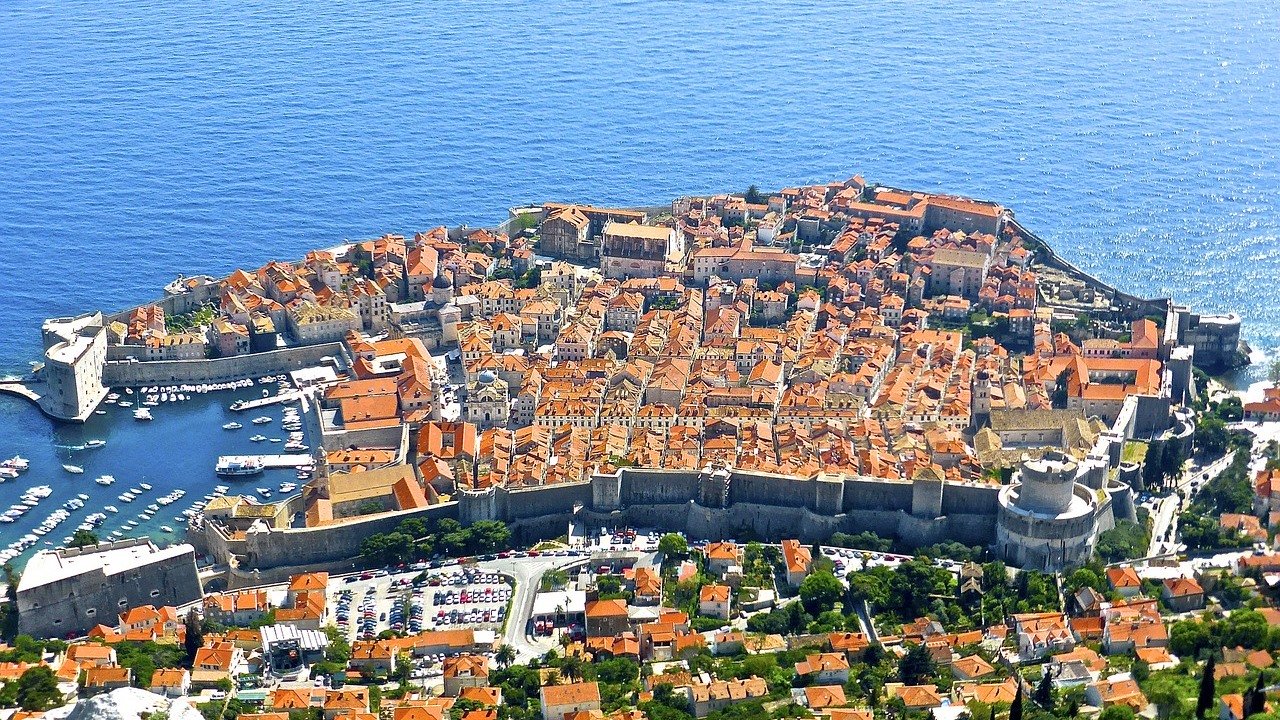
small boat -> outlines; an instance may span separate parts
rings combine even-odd
[[[272,422],[272,418],[268,416],[260,416],[252,420],[252,423],[258,425],[267,424]]]
[[[160,527],[160,530],[166,533],[173,533],[174,531],[172,527],[165,525]]]
[[[251,442],[261,442],[267,440],[266,436],[258,434],[260,435],[254,435],[249,438]]]
[[[139,487],[143,490],[149,491],[153,489],[153,486],[149,484],[144,482],[139,484]]]
[[[264,497],[270,497],[272,493],[270,489],[266,488],[256,488],[256,492]]]
[[[15,455],[14,457],[0,463],[0,467],[10,468],[19,472],[24,472],[29,469],[30,465],[28,460],[20,456]]]
[[[270,438],[269,441],[273,443],[279,443],[283,441],[279,438]]]
[[[117,406],[124,408],[132,407],[133,403],[130,401],[125,401],[124,400],[117,402]]]
[[[153,416],[148,408],[142,407],[135,410],[133,416],[135,420],[142,421],[148,421],[153,419]]]
[[[225,430],[234,430],[242,428],[243,426],[242,424],[232,421],[234,422],[228,422],[221,427]]]
[[[77,493],[77,498],[83,501],[86,501],[90,499],[90,495],[83,493],[79,493],[78,495]]]
[[[105,510],[112,513],[118,513],[119,509],[113,505],[109,505],[104,507]]]
[[[110,475],[104,475],[100,477],[95,479],[95,483],[105,486],[109,486],[115,482],[115,478]]]
[[[20,474],[17,470],[5,467],[0,467],[0,482],[2,482],[6,479],[16,479]]]
[[[83,467],[71,464],[64,464],[62,467],[66,472],[74,474],[84,474],[84,469]]]
[[[106,445],[106,441],[101,439],[90,439],[85,444],[85,448],[91,449],[96,448],[102,447]]]
[[[95,414],[100,415],[105,415],[107,411],[103,410],[94,410]]]

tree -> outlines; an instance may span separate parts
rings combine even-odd
[[[1008,716],[1008,720],[1022,720],[1023,712],[1023,690],[1022,683],[1020,680],[1017,684],[1017,691]]]
[[[1117,704],[1107,708],[1099,715],[1099,720],[1133,720],[1135,716],[1134,711],[1128,706]]]
[[[1149,489],[1157,487],[1162,483],[1163,475],[1161,463],[1164,444],[1162,440],[1152,440],[1149,444],[1144,463],[1142,474],[1142,480],[1144,487]]]
[[[1248,717],[1266,712],[1266,692],[1264,679],[1262,673],[1259,673],[1255,685],[1244,694],[1244,711],[1245,717]]]
[[[40,665],[28,669],[19,677],[17,682],[18,686],[16,700],[23,710],[32,711],[44,711],[63,704],[62,693],[58,690],[56,677],[48,666]]]
[[[815,615],[824,611],[832,609],[844,592],[844,587],[841,583],[831,572],[825,571],[812,573],[802,581],[799,590],[799,594],[801,601],[808,612]]]
[[[1038,705],[1047,710],[1053,711],[1053,693],[1052,676],[1049,670],[1049,666],[1045,664],[1041,679],[1035,690],[1033,698]]]
[[[495,653],[495,660],[501,669],[505,670],[516,660],[516,653],[513,647],[507,644],[502,644]]]
[[[1198,720],[1204,720],[1205,714],[1213,707],[1215,699],[1215,658],[1211,655],[1206,664],[1200,683],[1195,714]]]
[[[671,559],[684,557],[688,555],[689,550],[687,541],[682,535],[675,533],[667,533],[662,536],[659,541],[658,548],[665,558]]]
[[[1161,456],[1162,476],[1166,479],[1176,479],[1181,475],[1183,466],[1187,458],[1187,452],[1184,442],[1177,438],[1173,438],[1165,443]]]
[[[759,189],[755,184],[751,184],[747,190],[744,198],[746,203],[751,204],[762,204],[765,200],[764,196],[760,193]]]
[[[899,675],[902,682],[907,685],[919,685],[933,675],[936,668],[933,658],[923,644],[913,644],[899,662]]]
[[[1272,361],[1268,367],[1268,378],[1272,385],[1280,384],[1280,359]]]
[[[203,645],[204,634],[200,618],[195,608],[192,608],[188,613],[185,619],[185,627],[184,648],[186,652],[188,664],[193,661],[197,652]]]
[[[96,545],[99,541],[99,537],[92,530],[77,529],[74,533],[67,546],[75,548],[92,545]]]
[[[580,680],[583,676],[583,670],[584,664],[581,658],[575,655],[571,655],[563,658],[560,663],[559,670],[560,674],[568,680],[573,681]]]
[[[1061,372],[1056,379],[1053,392],[1051,396],[1051,403],[1053,408],[1058,409],[1066,409],[1068,402],[1068,388],[1070,369]]]

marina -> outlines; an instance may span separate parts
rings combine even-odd
[[[0,449],[0,493],[0,557],[20,568],[28,555],[38,549],[66,545],[75,529],[87,529],[103,540],[149,536],[161,545],[184,541],[187,524],[201,513],[209,500],[228,491],[213,469],[220,457],[263,457],[264,467],[246,493],[257,497],[252,488],[261,485],[274,490],[285,481],[299,483],[300,471],[309,474],[311,459],[307,453],[256,456],[249,449],[269,439],[316,446],[309,427],[301,440],[282,429],[282,419],[298,421],[298,405],[265,409],[301,395],[290,388],[284,375],[264,379],[204,386],[190,385],[117,389],[117,403],[105,402],[81,424],[59,424],[37,442],[26,441]],[[235,401],[260,401],[264,389],[273,395],[248,420],[227,408]],[[252,429],[257,433],[222,431],[221,426],[234,422],[248,427],[253,419],[265,418]],[[145,411],[153,417],[150,422],[135,422],[134,415]],[[30,492],[47,487],[51,494],[42,498]],[[120,398],[133,402],[133,407],[121,408]],[[32,512],[46,505],[51,506],[43,512]]]

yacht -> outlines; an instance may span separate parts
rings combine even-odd
[[[134,499],[134,495],[127,493],[118,496],[118,499],[123,502],[132,502]]]
[[[101,485],[106,486],[112,485],[115,481],[114,477],[110,475],[104,475],[100,477],[95,479],[96,483]]]
[[[85,442],[85,447],[90,449],[102,447],[106,445],[106,441],[101,439],[92,439]]]
[[[77,498],[83,501],[88,501],[90,498],[90,496],[84,493],[79,493],[78,495],[77,493]]]
[[[112,513],[118,513],[119,509],[113,505],[109,505],[104,507],[105,510]]]
[[[262,462],[254,458],[244,457],[221,457],[215,467],[215,473],[222,476],[237,476],[254,475],[262,473],[264,468]]]
[[[268,416],[260,416],[252,420],[252,423],[258,425],[267,424],[272,422],[272,418]]]
[[[259,434],[249,437],[251,442],[261,442],[267,440],[266,436]]]
[[[160,526],[160,530],[166,533],[172,533],[174,532],[173,528],[167,525]]]
[[[243,425],[237,422],[232,421],[225,424],[221,427],[225,430],[234,430],[239,429],[243,427]]]
[[[20,474],[18,471],[11,468],[4,467],[0,467],[0,483],[7,479],[16,479]]]
[[[140,421],[148,421],[153,419],[153,416],[148,408],[142,407],[135,410],[133,414],[134,419]]]
[[[279,443],[283,441],[279,438],[271,438],[268,440],[272,443]]]
[[[64,464],[62,467],[66,472],[74,474],[84,474],[84,469],[83,467],[71,464]]]
[[[153,489],[153,486],[149,484],[144,482],[139,484],[139,486],[142,490],[149,491]]]
[[[256,492],[264,497],[270,497],[272,493],[270,489],[266,488],[260,488],[256,488]]]
[[[122,408],[132,407],[133,403],[130,401],[126,401],[122,400],[122,401],[117,402],[117,405]]]

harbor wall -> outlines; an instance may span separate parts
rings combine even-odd
[[[133,362],[123,361],[109,361],[103,364],[103,384],[112,387],[133,387],[157,384],[205,383],[224,382],[285,372],[316,366],[326,357],[340,358],[345,364],[345,348],[340,342],[296,347],[232,357],[190,360]]]

